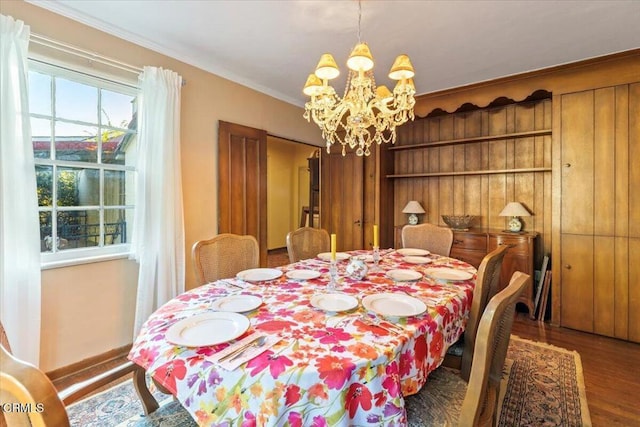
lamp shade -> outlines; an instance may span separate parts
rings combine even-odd
[[[320,60],[317,66],[315,71],[315,75],[319,78],[325,80],[329,80],[338,77],[339,73],[340,73],[334,58],[331,54],[326,53],[322,55]]]
[[[409,201],[402,211],[403,213],[414,214],[421,214],[425,213],[425,211],[418,201]]]
[[[499,216],[508,216],[513,217],[528,216],[532,216],[523,205],[518,202],[509,202],[500,213]]]
[[[306,83],[303,89],[303,93],[306,95],[311,96],[317,95],[321,91],[322,87],[322,83],[320,79],[314,74],[310,74],[307,79]]]
[[[394,62],[391,69],[389,74],[389,78],[396,80],[411,79],[415,74],[414,69],[411,62],[409,57],[404,54],[397,56]]]
[[[357,72],[361,70],[366,72],[372,69],[374,65],[373,59],[369,48],[366,43],[360,43],[355,46],[349,57],[347,61],[347,65],[349,69]]]

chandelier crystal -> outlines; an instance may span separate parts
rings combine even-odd
[[[389,78],[397,81],[393,93],[385,86],[376,86],[373,73],[374,61],[367,44],[360,41],[360,28],[361,10],[359,5],[358,42],[347,60],[348,76],[344,95],[341,99],[328,81],[337,77],[340,72],[332,55],[328,53],[322,55],[314,73],[308,76],[303,92],[311,98],[306,104],[304,116],[308,121],[313,120],[320,128],[329,153],[333,144],[338,143],[342,144],[342,155],[346,155],[346,146],[356,150],[358,156],[369,156],[371,144],[396,143],[396,128],[410,119],[414,120],[415,88],[413,81],[414,70],[409,57],[403,54],[397,57],[389,73]]]

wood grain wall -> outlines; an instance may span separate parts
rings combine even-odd
[[[409,200],[418,200],[427,212],[420,221],[443,225],[441,214],[469,214],[479,216],[474,223],[474,227],[506,229],[506,219],[497,215],[509,201],[520,201],[534,216],[523,218],[525,230],[540,232],[540,239],[536,249],[536,266],[540,264],[543,254],[551,251],[551,153],[552,139],[550,134],[518,138],[509,138],[475,142],[464,142],[411,149],[400,148],[415,144],[499,135],[540,130],[551,130],[552,111],[550,99],[534,101],[417,119],[398,128],[398,140],[394,149],[394,194],[394,225],[407,223],[407,215],[400,212]],[[543,169],[535,172],[514,172],[510,169]]]

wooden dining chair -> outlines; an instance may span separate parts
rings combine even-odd
[[[409,427],[433,425],[457,425],[461,427],[490,426],[495,425],[502,373],[508,347],[517,299],[530,280],[530,276],[521,272],[515,272],[512,277],[508,286],[493,297],[487,305],[478,326],[470,378],[467,385],[461,377],[456,385],[448,383],[444,389],[440,389],[427,381],[424,387],[415,395],[406,397],[405,402]],[[434,423],[434,414],[453,414],[453,420],[440,420]],[[433,407],[438,405],[447,405],[447,407]],[[428,422],[424,419],[428,416]]]
[[[286,244],[290,262],[293,263],[301,260],[315,257],[318,253],[330,251],[330,237],[327,231],[323,229],[308,227],[302,227],[288,233],[286,237]]]
[[[4,328],[0,322],[0,392],[2,404],[10,403],[26,404],[35,409],[27,412],[13,411],[1,411],[4,418],[0,423],[6,423],[7,427],[18,426],[29,426],[64,427],[69,426],[69,421],[65,406],[77,401],[100,388],[133,372],[133,383],[142,405],[145,414],[150,414],[158,409],[159,405],[147,387],[144,369],[132,362],[128,361],[106,372],[58,391],[45,373],[36,367],[13,356],[11,352],[8,340]],[[42,411],[35,410],[41,405]]]
[[[238,272],[248,269],[259,267],[259,246],[255,237],[248,235],[240,235],[228,233],[224,233],[207,240],[202,240],[195,243],[192,248],[192,258],[199,286],[216,280],[235,277]]]
[[[460,369],[461,373],[460,375],[465,381],[469,380],[477,329],[481,317],[490,299],[498,292],[502,263],[509,246],[503,245],[491,252],[484,257],[477,271],[476,281],[469,316],[464,334],[458,341],[449,347],[443,365],[451,368]]]
[[[427,223],[415,225],[407,225],[403,227],[401,233],[403,248],[413,248],[424,249],[438,255],[449,256],[453,242],[453,231],[449,228],[439,226]]]

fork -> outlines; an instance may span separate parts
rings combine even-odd
[[[263,346],[266,342],[267,338],[266,336],[263,336],[249,344],[240,351],[236,353],[235,354],[234,356],[227,360],[229,361],[227,362],[231,362],[239,358],[243,355],[251,348],[258,348]]]
[[[252,347],[261,346],[265,344],[267,336],[262,336],[242,346],[230,353],[222,357],[217,361],[221,362],[226,361],[231,361],[235,359],[242,354],[248,349]]]

